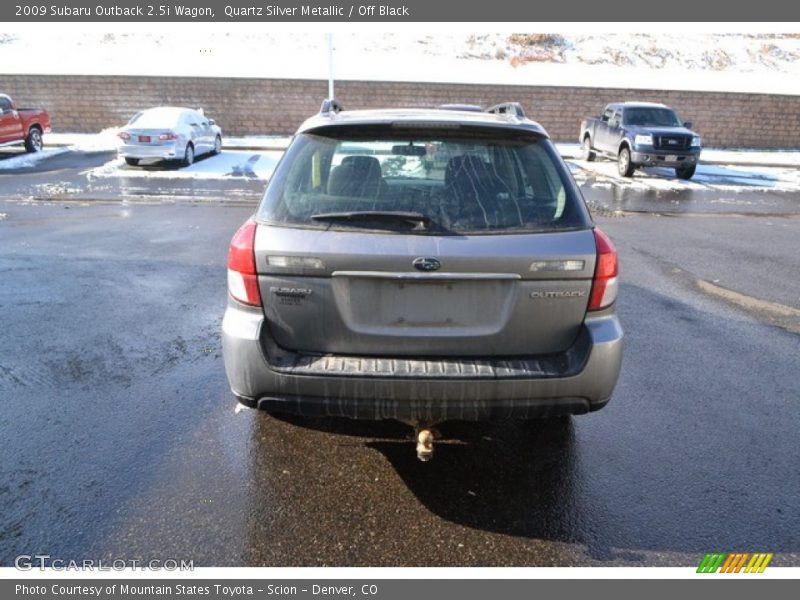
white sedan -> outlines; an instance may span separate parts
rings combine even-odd
[[[154,159],[178,161],[184,166],[189,166],[194,162],[195,156],[208,153],[219,154],[222,147],[222,132],[213,119],[207,118],[201,111],[179,107],[158,107],[145,110],[134,115],[118,135],[121,140],[117,153],[130,165],[138,165],[141,160]]]

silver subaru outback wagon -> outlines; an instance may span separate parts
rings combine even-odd
[[[346,111],[329,99],[320,113],[301,126],[273,175],[258,211],[233,235],[228,258],[229,299],[223,322],[224,363],[233,394],[245,405],[283,413],[401,420],[417,428],[420,458],[430,457],[433,423],[454,419],[534,418],[584,413],[602,408],[610,398],[620,372],[623,332],[613,307],[617,296],[617,254],[609,238],[593,224],[582,196],[543,127],[528,119],[518,103],[501,104],[484,111],[468,105],[426,109]]]

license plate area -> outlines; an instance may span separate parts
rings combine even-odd
[[[676,155],[667,155],[666,157],[666,161],[669,162],[678,162],[678,156]]]
[[[394,281],[383,285],[389,288],[388,293],[383,294],[384,301],[381,310],[381,319],[386,325],[405,326],[450,326],[461,323],[464,318],[473,315],[465,313],[464,307],[459,305],[458,299],[463,295],[458,288],[462,287],[456,282],[432,282]]]
[[[421,281],[411,278],[356,277],[334,277],[334,287],[344,319],[353,330],[386,333],[390,330],[428,329],[455,330],[495,330],[506,320],[516,281],[512,280],[476,279],[447,279]],[[360,299],[356,303],[350,299]]]
[[[150,143],[151,141],[151,136],[141,135],[139,136],[138,137],[138,141],[141,143]]]

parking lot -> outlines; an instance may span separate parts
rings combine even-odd
[[[1,164],[19,159],[12,151],[0,157],[0,439],[0,565],[11,565],[16,555],[44,553],[61,558],[193,559],[196,565],[484,566],[696,566],[706,551],[775,552],[772,565],[800,565],[800,450],[797,443],[800,358],[800,192],[792,168],[709,166],[688,184],[653,170],[628,181],[615,176],[613,163],[570,163],[598,223],[614,240],[622,260],[619,312],[627,336],[622,376],[607,408],[563,423],[445,423],[433,462],[419,463],[402,424],[279,417],[237,408],[228,390],[221,357],[220,324],[226,301],[226,253],[231,234],[254,209],[280,152],[245,150],[198,161],[188,170],[122,166],[110,150],[58,151],[35,163]]]

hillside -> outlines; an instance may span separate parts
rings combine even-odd
[[[635,34],[573,35],[517,33],[490,33],[366,34],[342,33],[334,36],[334,76],[341,79],[356,79],[568,85],[581,83],[592,86],[767,92],[800,95],[800,34]],[[0,34],[0,73],[110,74],[314,78],[328,78],[328,54],[325,33],[291,33],[223,32],[188,29],[184,32],[148,33],[53,32],[42,45],[40,32],[22,30]]]

